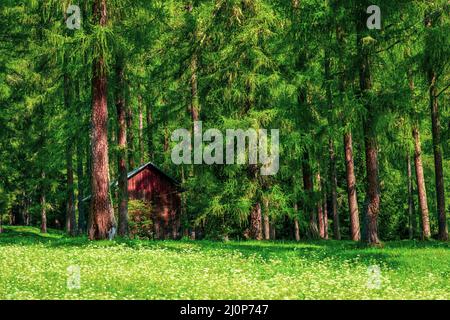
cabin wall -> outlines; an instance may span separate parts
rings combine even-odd
[[[181,199],[177,188],[173,183],[160,173],[150,168],[146,168],[128,180],[128,190],[130,199],[143,200],[151,203],[153,220],[155,235],[156,239],[178,239],[180,236],[180,215]]]

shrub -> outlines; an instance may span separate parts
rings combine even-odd
[[[129,233],[131,238],[138,238],[148,239],[153,238],[154,231],[153,230],[152,211],[151,204],[147,202],[140,200],[130,200],[128,205],[129,221]]]

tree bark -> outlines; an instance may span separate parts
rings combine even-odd
[[[323,206],[322,199],[323,201],[322,194],[322,184],[321,179],[320,172],[317,172],[316,177],[316,181],[318,189],[317,191],[319,195],[317,203],[318,226],[319,232],[319,237],[324,240],[325,234],[325,229],[323,213]]]
[[[327,194],[325,191],[324,193],[323,208],[323,212],[324,230],[324,239],[326,239],[326,241],[329,237],[328,232],[328,209],[327,198]]]
[[[441,132],[438,101],[437,78],[437,74],[434,68],[433,63],[429,57],[433,49],[429,47],[425,47],[427,60],[425,64],[427,67],[427,75],[429,87],[429,100],[430,106],[432,127],[433,149],[435,169],[436,196],[437,198],[438,224],[439,228],[438,239],[444,241],[448,241],[448,231],[445,202],[445,194],[444,179],[442,157]],[[432,28],[435,21],[432,14],[426,14],[424,22],[427,29]]]
[[[135,152],[134,147],[134,141],[133,120],[133,111],[131,105],[127,105],[126,108],[126,118],[127,134],[128,164],[128,168],[132,171],[135,167],[135,163],[134,156]]]
[[[304,189],[307,196],[306,198],[305,207],[307,213],[309,213],[309,227],[308,234],[310,238],[315,239],[319,238],[319,233],[317,221],[317,217],[313,204],[312,206],[313,190],[313,182],[311,170],[309,162],[309,155],[307,152],[304,154],[304,158],[302,162],[303,180]]]
[[[86,219],[85,208],[83,200],[84,196],[84,178],[83,157],[84,159],[83,150],[83,146],[80,140],[77,144],[77,168],[78,190],[78,204],[77,202],[78,210],[78,233],[83,235],[86,231]]]
[[[147,103],[146,108],[146,122],[147,128],[148,150],[148,154],[150,161],[154,160],[153,134],[152,123],[152,117],[150,103]]]
[[[276,240],[276,229],[275,222],[272,220],[270,223],[270,239],[272,240]]]
[[[91,218],[89,234],[89,239],[107,239],[110,233],[115,226],[114,215],[110,201],[109,188],[109,174],[108,139],[107,128],[108,120],[107,97],[107,78],[105,60],[103,53],[99,53],[93,62],[92,91],[92,113],[91,117],[92,121],[92,177]],[[93,7],[93,15],[96,22],[100,27],[106,27],[107,19],[107,13],[106,0],[95,0]]]
[[[337,203],[337,185],[336,162],[336,156],[335,152],[334,141],[330,135],[329,140],[329,157],[330,169],[329,174],[331,190],[332,210],[333,219],[334,223],[334,238],[338,240],[341,238],[340,231],[339,215]],[[330,65],[331,63],[328,50],[326,50],[325,55],[325,70],[326,88],[327,102],[330,110],[330,114],[332,114],[333,106],[333,99],[331,87],[331,81],[333,80],[331,74]],[[330,115],[330,122],[333,126],[333,120]]]
[[[268,199],[264,199],[264,226],[263,224],[264,230],[264,240],[270,240],[270,232],[269,213],[269,201]]]
[[[140,165],[144,164],[144,156],[145,158],[144,151],[144,147],[143,128],[143,114],[142,101],[142,97],[140,94],[138,97],[138,103],[139,123],[139,130],[138,134],[139,150],[139,155]]]
[[[128,172],[127,163],[127,135],[126,112],[126,108],[124,96],[124,57],[119,53],[116,57],[116,63],[115,67],[116,79],[115,95],[118,126],[118,155],[118,192],[119,222],[118,233],[121,237],[128,235],[128,180],[127,176]]]
[[[73,155],[71,143],[69,140],[69,145],[67,146],[66,153],[67,180],[67,197],[66,220],[66,232],[72,236],[76,235],[76,220],[75,213],[74,192],[74,188],[73,165],[73,161],[72,159]]]
[[[352,241],[358,241],[361,239],[360,228],[359,213],[356,189],[356,180],[354,167],[352,133],[349,128],[344,134],[344,149],[346,169],[347,194],[349,211],[350,225],[350,233]],[[345,93],[347,85],[346,82],[346,72],[344,58],[343,56],[346,44],[344,40],[345,35],[343,26],[338,24],[336,27],[336,37],[338,44],[339,63],[341,74],[339,78],[338,87],[340,95],[340,101],[343,105],[344,100],[343,97]],[[339,228],[339,219],[335,219],[333,214],[334,235],[335,239],[340,239],[340,235],[336,229]]]
[[[367,94],[372,88],[372,79],[371,75],[369,54],[368,49],[363,47],[362,38],[362,34],[365,30],[366,15],[361,9],[359,15],[357,23],[357,46],[359,74],[361,97],[367,111],[367,116],[363,123],[364,133],[366,162],[367,198],[369,202],[367,206],[366,214],[367,228],[367,237],[365,240],[370,244],[379,244],[377,220],[378,218],[380,203],[380,199],[378,177],[378,161],[377,163],[378,151],[377,138],[375,130],[376,111]]]
[[[412,179],[411,160],[410,155],[408,150],[407,155],[407,168],[408,190],[408,205],[409,227],[409,239],[413,239],[414,237],[414,225],[415,225],[414,221],[415,219],[414,215],[414,211],[413,190]]]
[[[296,204],[294,204],[294,213],[296,216],[294,218],[294,236],[296,241],[300,241],[300,236],[299,223],[297,215],[298,213],[298,205]]]
[[[441,133],[438,104],[436,84],[436,74],[432,71],[430,71],[429,76],[430,90],[429,88],[430,103],[432,122],[433,149],[435,169],[436,196],[437,198],[438,224],[439,228],[438,235],[438,239],[444,241],[448,241],[448,231],[445,202],[445,193],[443,169],[442,156]]]
[[[47,233],[47,223],[46,204],[46,196],[45,191],[46,193],[45,182],[45,173],[46,172],[42,171],[41,176],[42,183],[40,193],[40,199],[41,219],[41,227],[40,232],[43,233]],[[0,222],[0,230],[1,228],[1,220]]]
[[[420,134],[419,130],[418,123],[413,125],[412,134],[414,142],[414,161],[416,177],[416,181],[418,197],[419,206],[421,215],[422,225],[422,239],[426,240],[430,239],[431,235],[429,217],[429,213],[427,201],[427,196],[421,154],[422,154],[420,138]],[[413,76],[411,68],[408,72],[408,80],[413,102],[414,104],[414,81]]]
[[[69,129],[67,133],[66,158],[66,180],[67,184],[66,211],[66,219],[65,223],[66,231],[69,235],[74,236],[76,233],[76,227],[74,186],[73,167],[73,145],[72,133]],[[66,110],[70,110],[71,105],[70,96],[70,80],[68,74],[65,63],[64,68],[63,82],[64,88],[64,105]],[[67,63],[67,52],[64,55],[64,62]]]
[[[259,202],[254,206],[250,218],[250,237],[253,239],[257,240],[261,240],[262,238],[261,218],[261,206]]]
[[[84,194],[84,178],[85,180],[83,164],[84,152],[84,148],[83,144],[85,140],[83,139],[77,139],[76,148],[77,170],[77,179],[78,199],[77,203],[78,211],[78,234],[83,234],[87,231],[86,226],[86,216],[85,203],[83,202]],[[77,80],[76,87],[77,100],[79,101],[77,111],[77,115],[81,122],[82,118],[83,120],[81,107],[80,84]],[[84,129],[84,123],[82,123],[81,130]]]
[[[353,241],[357,241],[361,240],[360,229],[359,213],[358,206],[356,188],[356,180],[354,170],[353,152],[352,141],[352,136],[351,132],[344,133],[344,142],[345,154],[346,170],[347,192],[349,208],[350,224],[350,228],[351,238]],[[337,223],[334,220],[333,223]]]

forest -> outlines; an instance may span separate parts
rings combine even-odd
[[[63,230],[70,236],[86,236],[91,240],[108,239],[116,229],[118,237],[140,237],[129,233],[139,204],[128,197],[127,173],[150,161],[179,182],[182,188],[180,211],[180,238],[219,240],[308,240],[327,239],[360,241],[377,247],[385,241],[409,239],[447,241],[450,204],[450,5],[448,1],[402,0],[347,0],[79,0],[2,0],[0,10],[0,230],[13,226],[37,226],[43,234],[49,229]],[[198,120],[206,129],[279,129],[279,170],[275,175],[261,176],[258,164],[174,164],[171,157],[175,143],[171,134],[182,127],[195,132]],[[367,10],[372,4],[379,8],[379,12]],[[151,226],[146,238],[152,239]]]

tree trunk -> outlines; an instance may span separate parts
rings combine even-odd
[[[92,93],[92,158],[92,177],[91,218],[89,234],[89,239],[107,239],[115,226],[114,215],[110,201],[109,190],[109,177],[108,140],[107,129],[108,120],[107,97],[107,76],[104,56],[101,52],[93,62]],[[106,27],[107,19],[107,15],[106,0],[95,0],[93,8],[93,14],[94,18],[100,27]]]
[[[116,84],[115,93],[118,128],[118,155],[118,194],[119,222],[118,233],[121,237],[128,235],[128,181],[127,176],[128,172],[127,163],[127,136],[126,113],[126,108],[124,96],[124,57],[119,53],[116,58],[116,64],[115,68],[116,78]]]
[[[367,116],[363,123],[365,144],[367,189],[366,189],[368,204],[366,212],[367,230],[367,237],[365,240],[370,244],[379,244],[377,220],[378,218],[380,203],[380,199],[378,177],[378,161],[377,163],[378,151],[377,138],[375,130],[376,111],[367,94],[372,88],[372,80],[371,75],[369,54],[368,49],[363,47],[362,33],[366,31],[366,16],[364,11],[360,11],[357,23],[357,47],[361,98],[367,111]]]
[[[75,213],[74,192],[74,188],[73,165],[73,161],[72,159],[73,155],[71,143],[69,140],[69,144],[67,147],[66,155],[67,177],[67,197],[66,220],[66,232],[72,236],[76,235],[76,220]]]
[[[445,193],[443,169],[442,156],[441,133],[438,104],[436,84],[436,74],[432,71],[430,71],[429,78],[430,87],[429,91],[432,122],[433,150],[434,156],[435,172],[436,192],[437,200],[438,222],[439,230],[438,235],[438,239],[444,241],[448,241],[448,231],[445,202]]]
[[[327,198],[327,194],[325,191],[324,193],[323,208],[323,212],[324,230],[324,239],[328,239],[329,238],[328,233],[328,209]]]
[[[431,236],[427,198],[426,188],[423,170],[421,155],[422,151],[421,150],[420,133],[418,128],[414,126],[413,132],[415,152],[414,156],[416,175],[416,180],[418,191],[419,207],[421,211],[422,223],[422,238],[426,240],[430,238]]]
[[[261,206],[259,202],[254,206],[250,218],[250,237],[253,239],[257,240],[261,240],[262,238],[261,218]]]
[[[275,223],[272,219],[272,222],[270,224],[270,239],[272,240],[276,240],[276,228]]]
[[[83,151],[83,147],[81,141],[78,141],[77,146],[77,168],[78,190],[78,233],[81,234],[85,234],[86,230],[86,219],[85,208],[83,200],[84,196],[84,179],[83,156],[84,158]]]
[[[349,208],[350,224],[350,228],[351,238],[353,241],[357,241],[361,240],[360,229],[359,213],[358,206],[356,188],[356,180],[354,170],[353,152],[352,141],[352,136],[351,132],[344,133],[344,141],[345,155],[346,169],[347,191]],[[337,221],[333,221],[334,223]]]
[[[66,222],[65,220],[66,232],[73,237],[76,233],[76,227],[74,186],[73,167],[73,158],[72,133],[68,129],[67,136],[68,134],[66,149],[66,180],[67,184],[66,211]],[[71,105],[70,96],[70,79],[65,66],[64,68],[63,82],[64,88],[64,105],[66,110],[70,110]],[[67,60],[67,53],[64,53],[64,60],[66,64]]]
[[[421,149],[420,134],[419,130],[418,123],[415,123],[412,128],[412,134],[414,142],[414,161],[416,177],[417,192],[422,224],[422,239],[426,240],[430,239],[431,235],[429,217],[426,188],[421,155],[422,153]],[[410,68],[408,71],[408,77],[409,87],[411,92],[412,98],[412,103],[414,103],[414,91],[415,87],[412,70]]]
[[[140,165],[144,164],[144,152],[143,123],[143,116],[142,101],[142,97],[140,94],[138,97],[138,103],[139,123],[138,139],[139,145],[139,155]]]
[[[263,224],[264,230],[264,240],[270,240],[270,232],[269,213],[269,201],[268,199],[264,199],[264,226]]]
[[[41,227],[40,232],[43,233],[47,233],[47,223],[46,204],[46,198],[45,189],[46,191],[45,184],[45,173],[46,172],[42,171],[41,176],[42,183],[40,193],[40,199],[41,219]],[[1,228],[1,220],[0,222],[0,230]]]
[[[411,160],[409,150],[407,153],[407,168],[408,190],[408,205],[409,227],[409,239],[413,239],[414,237],[414,224],[415,226],[414,219],[415,219],[414,214],[414,206],[412,190],[413,187],[412,182]]]
[[[197,52],[194,52],[192,56],[191,55],[190,68],[191,75],[190,80],[191,97],[190,106],[190,113],[192,124],[192,137],[199,133],[199,128],[194,124],[199,120],[200,110],[200,105],[198,91],[198,78],[197,80],[198,59]],[[191,236],[193,233],[195,238],[196,228],[194,224],[194,220],[195,218],[192,213],[188,212],[190,226],[191,228]],[[193,177],[195,176],[195,155],[194,157],[194,161],[191,167],[190,175]],[[192,15],[193,5],[189,5],[191,6],[186,7],[187,11]],[[195,43],[197,40],[197,30],[194,30],[193,33]],[[194,150],[196,148],[201,148],[201,146],[194,146]],[[251,214],[252,216],[254,213],[254,209]]]
[[[307,213],[309,213],[309,227],[308,234],[310,238],[315,239],[319,238],[319,232],[317,222],[317,218],[314,207],[312,204],[313,194],[313,182],[311,170],[309,162],[309,155],[307,152],[304,154],[304,158],[302,162],[303,180],[304,189],[307,196],[306,198],[305,207]]]
[[[294,233],[295,239],[296,241],[300,241],[300,236],[299,223],[297,215],[298,213],[298,205],[296,204],[294,204],[294,213],[296,216],[294,218]]]
[[[317,206],[318,223],[319,235],[320,239],[324,239],[325,235],[325,229],[323,213],[323,205],[322,201],[323,199],[321,194],[322,192],[322,184],[321,179],[320,172],[317,172],[316,176],[318,191],[317,191],[320,196],[318,197]]]
[[[85,203],[83,202],[84,194],[84,170],[83,166],[84,150],[83,142],[86,140],[82,139],[77,139],[76,147],[77,169],[77,177],[78,199],[77,203],[78,211],[78,234],[85,234],[86,230],[86,216]],[[81,122],[82,118],[83,120],[81,106],[80,88],[80,84],[78,81],[76,84],[77,100],[79,101],[77,111],[77,115]],[[80,128],[82,131],[84,128],[84,124],[83,122]]]
[[[147,103],[146,108],[146,120],[147,130],[148,148],[148,152],[149,160],[152,161],[154,160],[153,134],[152,123],[152,117],[150,103]]]
[[[437,198],[438,223],[439,229],[438,236],[439,240],[448,241],[448,230],[445,203],[445,193],[443,169],[442,156],[441,133],[440,121],[437,92],[437,75],[431,60],[428,58],[425,64],[427,67],[427,75],[429,87],[429,100],[430,106],[432,127],[433,149],[435,169],[436,196]],[[435,21],[434,20],[433,14],[429,13],[425,16],[425,28],[432,28]],[[428,47],[425,47],[427,57],[431,55],[432,48]]]
[[[126,117],[127,135],[128,163],[128,167],[131,171],[135,168],[134,151],[134,141],[133,120],[133,111],[131,105],[127,105],[126,108]]]
[[[340,240],[340,233],[339,214],[337,206],[337,185],[336,162],[336,157],[335,153],[334,140],[330,135],[329,140],[329,156],[330,170],[329,175],[331,188],[332,206],[332,212],[334,223],[334,235],[335,239]],[[330,111],[331,116],[333,107],[333,99],[331,87],[332,77],[331,75],[330,64],[331,63],[328,50],[325,50],[325,69],[326,89],[327,101]],[[330,124],[332,125],[335,123],[330,115]]]

